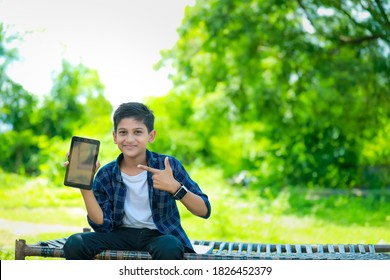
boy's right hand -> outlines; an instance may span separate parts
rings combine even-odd
[[[159,170],[161,169],[152,168],[148,166],[144,165],[137,165],[138,168],[145,170],[152,173],[153,187],[162,190],[166,191],[172,194],[174,194],[181,186],[181,184],[175,179],[173,175],[173,171],[170,165],[168,157],[165,157],[164,163],[165,165],[165,169]]]

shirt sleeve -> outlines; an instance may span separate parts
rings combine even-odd
[[[113,194],[110,194],[108,187],[110,185],[109,176],[108,172],[104,169],[99,170],[94,180],[92,189],[96,199],[101,208],[103,212],[103,224],[95,224],[87,215],[88,222],[91,227],[97,232],[107,232],[112,231],[113,227],[112,211],[111,209],[110,196]]]
[[[208,196],[204,193],[202,191],[198,184],[194,181],[193,181],[188,173],[185,169],[183,165],[176,159],[172,157],[170,158],[169,158],[171,166],[173,166],[173,174],[175,179],[180,183],[185,186],[188,190],[202,198],[208,210],[206,215],[201,217],[206,219],[210,217],[211,213],[211,205],[209,201]]]

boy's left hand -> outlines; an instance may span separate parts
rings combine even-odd
[[[153,174],[152,178],[154,187],[158,189],[166,191],[172,194],[173,194],[179,189],[181,185],[173,176],[172,168],[171,167],[167,156],[164,161],[165,167],[166,168],[162,170],[153,168],[143,165],[137,165],[138,168],[145,170],[152,173]]]

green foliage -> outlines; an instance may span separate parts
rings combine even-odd
[[[255,189],[239,188],[226,184],[221,184],[224,175],[219,171],[208,167],[200,169],[190,169],[191,176],[196,179],[208,195],[213,206],[212,215],[208,221],[200,221],[181,206],[182,222],[191,238],[196,239],[255,242],[278,244],[278,243],[299,244],[332,244],[339,243],[343,244],[360,243],[385,243],[389,235],[387,228],[390,224],[389,207],[389,191],[375,191],[364,193],[357,191],[327,189],[287,188],[280,190],[273,188]]]
[[[17,36],[7,36],[4,26],[0,22],[0,91],[0,143],[2,143],[0,147],[0,165],[6,171],[33,174],[38,172],[37,164],[38,160],[37,153],[39,149],[37,140],[34,136],[34,111],[37,104],[37,98],[28,92],[20,85],[12,81],[6,73],[7,66],[13,61],[17,59],[17,53],[16,49],[8,47]]]
[[[64,139],[69,137],[73,134],[74,129],[84,125],[87,121],[91,121],[93,118],[102,114],[106,117],[110,112],[111,107],[108,102],[104,99],[103,94],[104,87],[101,83],[98,75],[96,71],[90,69],[83,65],[72,66],[68,61],[63,61],[61,72],[57,74],[53,80],[54,84],[50,95],[45,98],[38,118],[41,123],[40,132],[50,137],[58,136]],[[102,102],[96,107],[87,107],[97,105],[98,101]]]
[[[63,171],[62,162],[65,161],[69,145],[70,137],[77,132],[82,133],[82,136],[100,138],[105,136],[111,128],[110,115],[113,108],[104,96],[104,87],[100,81],[97,71],[90,69],[83,65],[73,65],[66,61],[62,62],[62,70],[54,75],[52,91],[40,101],[33,93],[27,92],[22,86],[9,79],[6,73],[6,66],[18,58],[16,50],[7,48],[11,40],[16,40],[16,36],[7,35],[4,26],[0,23],[0,61],[2,62],[0,70],[0,140],[1,144],[0,149],[1,156],[0,165],[4,171],[36,176],[41,174],[58,186],[63,185]]]
[[[39,153],[39,138],[35,137],[34,132],[30,129],[22,131],[9,131],[5,133],[0,135],[0,140],[2,144],[2,148],[0,148],[0,152],[2,152],[2,158],[0,161],[1,166],[5,170],[10,172],[14,172],[22,174],[28,174],[35,175],[39,172],[38,167],[40,161],[38,153]]]
[[[0,67],[0,80],[2,84],[4,82],[3,78],[7,77],[5,71],[9,64],[13,61],[18,57],[17,49],[12,46],[13,41],[19,38],[20,37],[16,34],[11,34],[13,35],[8,34],[6,29],[3,23],[0,22],[0,62],[1,60]]]
[[[337,4],[327,1],[199,1],[193,7],[188,7],[182,24],[178,31],[180,38],[172,50],[164,51],[160,66],[171,62],[176,71],[172,76],[174,87],[166,97],[149,100],[152,108],[164,108],[164,119],[156,126],[162,129],[164,147],[173,153],[182,156],[190,162],[195,159],[223,167],[226,177],[233,177],[244,170],[248,170],[248,178],[257,178],[257,186],[278,186],[301,185],[312,187],[350,188],[357,186],[379,188],[390,184],[386,169],[390,163],[388,142],[382,140],[390,125],[390,96],[388,92],[390,67],[389,51],[388,6],[379,1],[366,6],[360,0]],[[384,153],[373,152],[375,146],[371,143],[379,143],[376,150]],[[169,147],[168,141],[174,142]]]
[[[234,0],[212,1],[198,0],[195,6],[187,8],[185,17],[178,31],[180,38],[172,50],[164,51],[160,66],[171,63],[176,71],[172,76],[174,87],[167,96],[149,99],[147,103],[155,111],[157,138],[151,149],[178,157],[190,170],[192,176],[209,196],[213,207],[211,219],[201,222],[180,205],[183,224],[192,239],[284,243],[389,243],[389,197],[384,191],[363,193],[345,192],[337,193],[338,189],[360,186],[378,189],[390,184],[388,169],[390,162],[389,29],[388,6],[380,1],[328,1],[324,0],[292,1]],[[64,170],[62,163],[68,150],[71,135],[92,137],[101,140],[100,163],[105,164],[114,159],[119,153],[112,140],[111,104],[103,97],[104,88],[96,71],[83,65],[72,65],[64,60],[61,72],[54,74],[52,91],[41,100],[10,79],[6,73],[7,66],[19,57],[12,43],[18,36],[8,34],[0,22],[0,216],[8,220],[67,224],[82,228],[85,224],[85,213],[79,191],[62,185]],[[8,229],[0,232],[0,259],[12,259],[14,236]],[[62,237],[73,232],[62,232],[19,237],[34,241]],[[336,193],[318,192],[319,187],[332,187]]]
[[[385,244],[390,242],[390,213],[389,192],[383,191],[362,193],[357,190],[353,192],[346,190],[309,190],[305,188],[284,188],[281,192],[272,187],[259,190],[240,188],[224,183],[223,173],[220,169],[192,167],[187,166],[192,178],[197,181],[208,196],[212,205],[212,215],[206,221],[189,213],[183,205],[179,204],[183,226],[191,239],[241,242],[253,242],[275,244]],[[39,178],[33,178],[0,172],[0,201],[0,220],[31,223],[31,228],[37,225],[37,232],[31,230],[27,233],[15,234],[15,228],[0,229],[0,259],[14,259],[14,239],[25,238],[29,243],[65,237],[87,226],[84,206],[79,190],[67,187],[53,188],[52,181]],[[45,225],[60,225],[67,229],[42,232]]]
[[[5,78],[2,83],[2,87],[0,104],[1,108],[0,115],[0,120],[3,125],[8,125],[13,131],[20,132],[33,126],[31,119],[34,114],[34,109],[37,105],[37,98],[33,95],[24,90],[24,88],[18,84],[15,83],[7,78]]]

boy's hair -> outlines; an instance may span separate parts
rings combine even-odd
[[[123,119],[126,118],[133,118],[138,121],[143,122],[147,128],[149,133],[154,129],[154,116],[153,111],[149,109],[146,105],[136,102],[130,102],[126,103],[123,103],[118,107],[114,113],[113,118],[114,126],[114,130],[116,133],[119,122]]]

